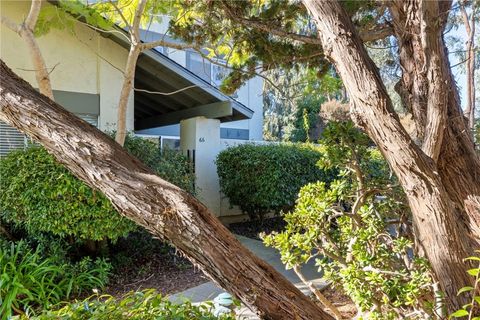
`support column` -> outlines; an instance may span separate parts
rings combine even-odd
[[[214,213],[218,216],[220,215],[220,194],[219,179],[217,173],[215,162],[216,157],[220,151],[220,121],[215,119],[208,119],[204,117],[195,117],[180,121],[180,147],[183,153],[189,156],[194,162],[194,166],[196,178],[196,186],[197,198],[209,208]]]

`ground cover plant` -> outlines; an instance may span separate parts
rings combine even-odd
[[[133,292],[128,293],[119,299],[106,295],[95,295],[84,300],[58,305],[55,309],[46,311],[37,316],[28,318],[32,320],[46,320],[61,319],[84,320],[152,320],[161,319],[190,320],[194,319],[203,320],[233,320],[234,316],[226,314],[218,317],[212,314],[213,309],[211,304],[203,304],[195,306],[188,302],[180,304],[175,304],[169,301],[168,298],[159,294],[153,290],[143,290],[145,291]]]
[[[87,257],[76,263],[71,263],[58,256],[44,256],[39,248],[34,250],[25,241],[9,242],[0,239],[0,295],[1,299],[0,308],[1,319],[7,319],[14,314],[35,315],[39,310],[47,309],[60,302],[82,294],[89,294],[92,289],[102,289],[107,283],[110,269],[110,265],[100,258],[94,261]]]

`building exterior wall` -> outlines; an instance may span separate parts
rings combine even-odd
[[[48,68],[54,68],[50,75],[53,90],[79,93],[96,94],[100,96],[99,128],[103,130],[111,130],[115,128],[117,107],[123,76],[123,70],[126,63],[128,51],[117,44],[78,22],[75,25],[74,30],[59,30],[53,29],[47,34],[36,39],[38,43]],[[0,31],[0,55],[2,60],[15,72],[35,87],[38,87],[35,77],[34,68],[31,62],[30,53],[23,39],[8,28],[2,27]],[[0,12],[19,24],[28,13],[31,3],[27,1],[2,1],[0,3]],[[127,129],[133,131],[133,92],[128,104]],[[52,4],[44,3],[44,6]]]
[[[260,77],[254,77],[246,82],[232,97],[246,106],[254,112],[253,118],[246,120],[234,121],[220,124],[221,128],[231,128],[235,129],[248,130],[248,140],[254,140],[256,141],[263,140],[263,79]],[[214,69],[221,71],[222,67],[216,65],[200,57],[197,52],[190,50],[181,50],[170,48],[158,47],[156,49],[166,55],[177,63],[195,73],[208,82],[217,87],[221,84],[221,80],[216,78]],[[163,38],[176,41],[168,37],[169,16],[162,15],[160,22],[154,23],[150,25],[148,30],[144,30],[142,33],[144,41],[152,41]],[[206,75],[204,71],[201,75],[190,67],[189,59],[191,54],[198,55],[203,62],[203,67],[199,67],[198,70],[209,69]],[[141,131],[142,134],[146,134],[167,135],[162,127],[157,129],[150,129]],[[226,74],[228,70],[224,68],[222,72]],[[171,133],[171,127],[167,131]],[[179,125],[176,130],[179,132]]]

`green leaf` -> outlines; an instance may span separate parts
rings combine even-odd
[[[479,274],[480,270],[480,268],[475,268],[467,270],[467,273],[475,277]]]
[[[468,257],[463,260],[477,261],[480,261],[480,257],[479,257],[471,256],[473,257]]]
[[[462,293],[473,290],[474,288],[470,286],[467,286],[462,288],[458,291],[457,296],[461,294]]]
[[[454,318],[458,318],[462,317],[467,316],[469,315],[468,311],[464,310],[459,310],[457,311],[452,314],[451,314],[449,318],[456,317]]]

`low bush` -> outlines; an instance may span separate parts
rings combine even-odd
[[[86,320],[149,320],[164,319],[187,320],[195,319],[210,320],[222,319],[223,320],[232,320],[235,318],[231,315],[224,315],[216,318],[212,313],[212,305],[204,304],[195,306],[188,302],[181,304],[175,304],[171,302],[165,297],[157,293],[153,290],[146,290],[141,292],[131,292],[118,300],[111,296],[104,295],[91,297],[85,300],[66,304],[62,307],[55,310],[46,311],[37,317],[29,318],[33,320],[44,320],[63,319]]]
[[[0,314],[4,320],[14,314],[35,314],[35,310],[48,308],[64,300],[90,291],[95,288],[102,289],[107,281],[110,268],[108,263],[100,259],[93,261],[89,258],[85,258],[74,264],[62,262],[62,257],[42,257],[39,247],[34,250],[24,241],[15,242],[0,241]]]
[[[315,165],[321,156],[321,152],[316,147],[306,144],[292,144],[264,145],[244,144],[226,149],[219,154],[216,161],[221,190],[229,199],[231,205],[237,205],[253,219],[262,219],[265,213],[272,211],[277,212],[290,209],[294,205],[297,194],[301,187],[309,182],[329,180],[331,173],[323,170]]]

